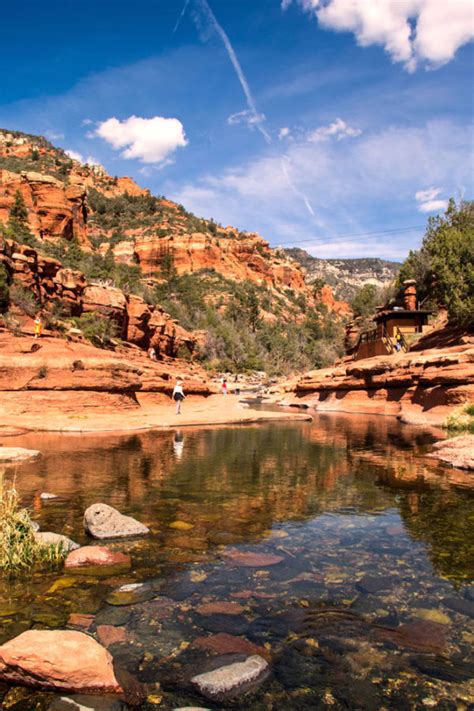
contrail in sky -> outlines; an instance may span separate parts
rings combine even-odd
[[[296,196],[302,199],[307,209],[311,216],[317,220],[316,215],[313,208],[306,195],[295,186],[291,179],[288,171],[288,167],[289,159],[286,157],[281,157],[281,165],[282,171],[284,175],[289,186]]]
[[[258,111],[254,98],[235,51],[227,34],[216,18],[207,0],[195,0],[210,24],[221,39],[236,74],[245,96],[248,108],[248,112],[244,112],[234,115],[236,117],[245,113],[248,115],[248,124],[256,127],[263,137],[267,144],[271,144],[272,140],[270,135],[262,124],[265,119],[264,115]],[[315,213],[307,196],[294,185],[289,174],[287,166],[288,159],[285,157],[281,157],[281,169],[288,184],[293,193],[303,201],[307,210],[312,217],[317,220]],[[173,35],[178,27],[188,7],[190,0],[186,0],[180,15],[173,31]]]
[[[190,0],[186,0],[172,32],[172,36],[174,35],[178,28],[184,16],[190,2]]]
[[[262,125],[263,118],[257,108],[248,83],[234,49],[227,34],[217,20],[211,8],[206,0],[197,0],[202,10],[221,39],[223,43],[241,86],[245,96],[249,111],[252,124],[255,125],[262,135],[267,143],[271,143],[271,137]]]

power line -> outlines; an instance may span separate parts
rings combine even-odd
[[[413,226],[388,230],[345,235],[335,235],[336,239],[329,241],[319,241],[313,238],[287,241],[283,242],[279,242],[277,246],[281,246],[288,245],[306,243],[311,243],[316,246],[324,246],[346,242],[357,241],[362,237],[369,237],[373,238],[379,236],[391,234],[396,234],[417,229],[424,229],[425,225]]]

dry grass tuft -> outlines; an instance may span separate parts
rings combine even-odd
[[[36,565],[42,565],[47,566],[56,565],[62,561],[67,552],[61,544],[42,545],[37,542],[34,535],[28,510],[21,506],[18,494],[16,490],[14,481],[7,481],[4,472],[0,471],[0,571],[11,573],[29,568]]]

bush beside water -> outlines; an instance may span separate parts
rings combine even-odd
[[[36,566],[55,566],[63,560],[67,553],[62,544],[40,544],[36,541],[32,527],[29,513],[27,509],[21,506],[18,495],[13,482],[7,482],[4,474],[0,472],[0,572],[10,574]]]

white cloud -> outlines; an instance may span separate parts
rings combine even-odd
[[[114,117],[110,118],[99,124],[95,131],[95,135],[100,136],[115,149],[122,149],[121,156],[127,159],[137,159],[144,163],[162,163],[169,160],[169,156],[178,148],[186,146],[188,142],[185,135],[182,123],[177,118],[166,118],[158,116],[149,119],[133,116],[121,121]]]
[[[438,197],[442,191],[441,189],[432,187],[428,189],[415,192],[415,198],[418,203],[418,210],[423,213],[444,211],[447,207],[448,201]]]
[[[92,166],[97,166],[101,165],[99,161],[94,157],[89,155],[86,159],[85,162],[87,165]]]
[[[282,140],[289,137],[291,132],[289,128],[287,127],[282,127],[279,131],[278,137],[280,141],[281,140]]]
[[[244,123],[251,127],[257,126],[265,121],[267,119],[263,113],[256,113],[252,110],[248,109],[230,115],[227,119],[227,123],[231,125],[239,124],[240,123]]]
[[[308,141],[313,142],[321,142],[326,141],[333,137],[337,140],[341,140],[345,138],[359,136],[362,132],[360,129],[349,126],[346,122],[339,118],[338,117],[335,121],[327,126],[322,126],[316,129],[308,135]]]
[[[295,0],[304,10],[316,16],[321,26],[328,29],[353,32],[359,45],[364,47],[375,44],[382,45],[394,62],[402,62],[408,71],[414,71],[421,61],[433,66],[439,66],[452,60],[457,50],[474,37],[474,13],[472,0]],[[292,0],[282,0],[283,11],[291,4]]]
[[[65,152],[72,160],[76,160],[82,164],[85,162],[83,157],[82,154],[76,151],[72,150],[66,150]]]
[[[421,186],[443,186],[441,195],[456,195],[462,185],[471,185],[470,166],[464,159],[470,148],[470,137],[466,127],[450,121],[433,121],[421,126],[391,127],[364,132],[357,141],[331,141],[308,142],[306,136],[285,144],[285,155],[265,151],[260,157],[217,174],[208,173],[178,188],[169,185],[165,186],[165,193],[197,214],[211,216],[226,224],[233,224],[242,229],[257,229],[273,243],[292,242],[315,238],[314,253],[328,256],[402,256],[417,246],[424,229],[424,219],[417,215],[418,207],[440,199],[440,192],[426,194],[415,203],[414,196]],[[370,231],[417,225],[418,228],[393,237],[352,240],[342,243],[341,236],[356,235]],[[327,243],[319,248],[316,241]]]
[[[81,123],[82,126],[92,125],[93,123],[93,121],[89,118],[84,118]]]

